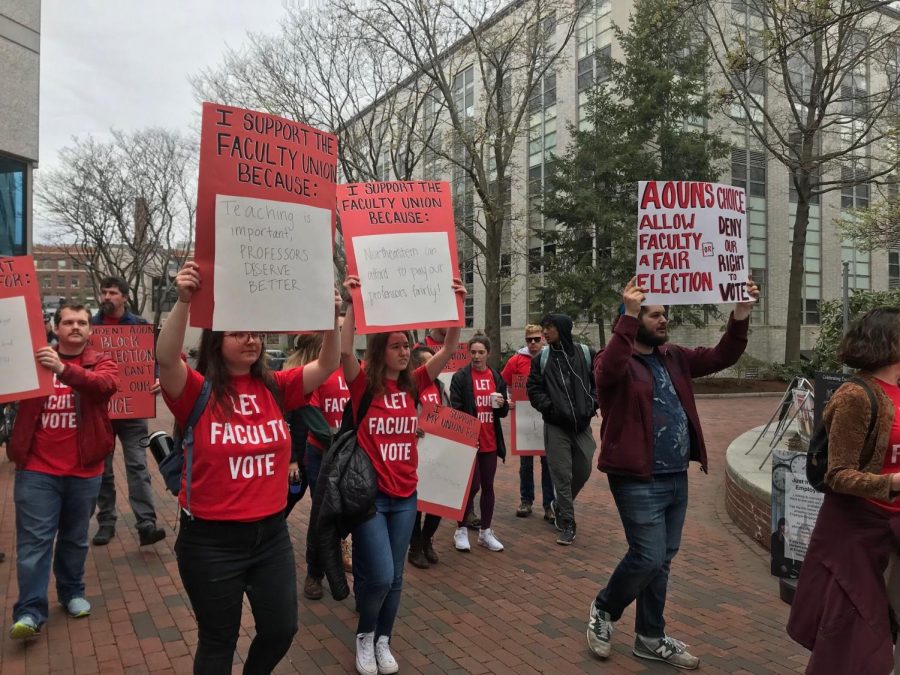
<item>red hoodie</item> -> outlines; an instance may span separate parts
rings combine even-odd
[[[509,359],[501,372],[502,377],[508,386],[512,386],[515,376],[524,376],[527,378],[530,373],[532,360],[532,356],[526,347],[521,349]]]

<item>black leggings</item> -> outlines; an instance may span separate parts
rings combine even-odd
[[[268,675],[286,653],[298,628],[298,605],[294,554],[282,511],[267,518],[250,523],[191,519],[182,512],[181,527],[175,546],[179,573],[194,610],[198,625],[198,645],[193,672],[197,675],[230,674],[240,627],[244,593],[248,597],[256,624],[256,635],[251,644],[243,671],[245,675]]]
[[[412,535],[413,538],[421,537],[424,541],[432,538],[436,532],[441,521],[441,517],[431,514],[424,514],[424,525],[422,521],[423,512],[417,512]]]

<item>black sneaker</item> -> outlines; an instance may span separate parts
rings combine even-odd
[[[101,525],[92,540],[92,544],[96,546],[103,546],[108,545],[111,540],[115,535],[115,527],[112,525]]]
[[[144,527],[138,530],[139,538],[139,546],[145,546],[152,545],[160,541],[165,538],[166,534],[165,529],[157,527],[155,524],[148,527]]]
[[[558,544],[566,546],[570,545],[574,542],[576,530],[576,525],[572,520],[565,523],[560,534],[557,539]]]

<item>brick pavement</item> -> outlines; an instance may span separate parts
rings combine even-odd
[[[626,548],[623,535],[605,479],[596,472],[577,503],[579,530],[574,547],[556,546],[554,530],[538,516],[520,520],[513,515],[518,502],[518,460],[512,457],[498,471],[495,528],[507,550],[495,554],[474,545],[471,554],[459,554],[452,549],[452,523],[443,523],[436,537],[441,563],[428,571],[407,567],[403,600],[392,643],[404,673],[658,673],[674,670],[633,658],[633,608],[617,624],[611,660],[601,663],[587,651],[584,634],[589,603]],[[0,567],[0,581],[6,583],[6,594],[0,594],[0,671],[5,675],[51,673],[190,673],[197,630],[179,579],[173,549],[176,505],[154,473],[160,522],[170,531],[166,540],[154,547],[139,549],[127,498],[122,459],[116,463],[120,518],[117,536],[106,548],[92,547],[87,564],[87,593],[95,609],[89,619],[69,620],[57,604],[41,637],[27,646],[6,638],[16,594],[13,532],[12,467],[0,462],[0,547],[9,557]],[[673,565],[669,589],[668,632],[690,644],[705,673],[802,672],[808,655],[784,634],[788,607],[780,602],[765,553],[730,522],[724,510],[724,452],[730,439],[769,418],[774,399],[700,400],[699,406],[711,458],[708,477],[691,467],[691,499],[682,550]],[[352,673],[355,618],[350,599],[336,604],[327,596],[323,602],[300,601],[301,629],[277,673]],[[290,527],[299,561],[302,557],[309,502],[305,498],[291,516]],[[252,635],[252,617],[246,607],[234,672],[239,672]],[[171,418],[161,405],[162,416],[152,426],[166,428]]]

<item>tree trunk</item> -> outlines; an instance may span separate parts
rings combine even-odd
[[[788,299],[785,342],[785,363],[797,362],[800,358],[800,340],[802,320],[803,287],[805,275],[805,249],[809,219],[810,180],[808,172],[797,170],[798,200],[793,228],[793,240],[791,250],[791,259],[788,289]]]
[[[502,220],[496,220],[486,208],[485,212],[486,226],[486,245],[483,280],[485,287],[485,321],[484,330],[492,344],[492,350],[488,359],[489,365],[495,368],[499,367],[501,354],[500,329],[500,290],[499,268],[501,249]]]
[[[605,348],[606,344],[605,321],[605,309],[602,305],[598,310],[598,322],[597,320],[600,348]]]

